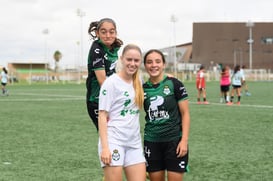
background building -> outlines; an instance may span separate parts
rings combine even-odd
[[[55,68],[54,70],[49,68],[49,63],[45,63],[44,61],[14,61],[9,63],[8,64],[8,69],[11,80],[16,80],[16,82],[24,81],[28,81],[29,83],[34,82],[50,82],[67,81],[81,83],[84,78],[82,77],[86,74],[86,70],[82,69],[68,69],[70,68],[60,70],[56,72]]]
[[[232,68],[235,64],[246,65],[249,69],[252,64],[252,69],[260,69],[273,70],[273,23],[269,23],[257,22],[253,23],[249,22],[231,23],[212,23],[209,22],[205,23],[193,23],[193,44],[192,61],[197,62],[203,64],[207,67],[211,66],[211,64],[223,64],[228,65]],[[250,40],[250,33],[252,33],[252,37]],[[250,60],[252,54],[252,62],[251,64]],[[250,42],[252,47],[251,51]],[[249,26],[246,25],[253,25]]]
[[[170,72],[179,78],[190,80],[194,79],[196,71],[197,71],[202,63],[211,74],[212,80],[214,79],[218,80],[219,77],[220,65],[228,65],[232,68],[237,64],[247,66],[246,73],[248,74],[248,78],[254,80],[273,80],[273,22],[233,22],[228,23],[224,22],[203,22],[201,23],[193,23],[192,42],[181,44],[160,49],[164,54],[167,62],[166,71]],[[65,80],[78,82],[85,81],[87,73],[87,70],[85,66],[80,66],[73,69],[65,68],[62,69],[58,72],[49,68],[49,64],[44,61],[37,62],[31,61],[26,62],[15,61],[8,63],[9,74],[18,80],[39,81],[52,81]]]

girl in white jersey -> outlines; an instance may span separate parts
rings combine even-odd
[[[231,99],[231,104],[233,103],[234,95],[236,91],[237,97],[237,105],[240,105],[241,92],[241,88],[243,79],[243,76],[240,70],[240,66],[238,65],[236,65],[234,69],[234,70],[231,80],[232,78],[232,82]]]
[[[128,181],[146,181],[145,159],[143,153],[140,130],[139,116],[141,107],[142,107],[144,99],[142,85],[139,76],[139,69],[141,62],[142,55],[139,47],[135,45],[130,44],[124,47],[121,58],[122,68],[118,73],[112,75],[107,79],[104,82],[101,87],[99,99],[99,139],[98,148],[99,156],[104,173],[105,179],[107,181],[122,181],[122,171],[125,170],[125,175]]]
[[[8,95],[8,90],[7,92],[6,86],[8,82],[8,72],[6,68],[4,66],[2,69],[1,75],[1,79],[2,93],[4,95]]]

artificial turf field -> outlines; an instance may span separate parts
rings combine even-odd
[[[20,84],[8,85],[10,96],[0,96],[0,181],[101,181],[102,173],[97,154],[97,133],[88,116],[85,104],[85,84]],[[236,105],[229,106],[219,103],[219,82],[208,82],[207,87],[207,98],[211,105],[196,105],[196,92],[194,82],[184,82],[190,97],[191,127],[189,143],[190,153],[190,172],[185,175],[184,180],[189,181],[269,181],[273,180],[273,82],[248,82],[251,97],[242,96],[240,107]],[[144,123],[142,113],[141,120],[142,128]]]

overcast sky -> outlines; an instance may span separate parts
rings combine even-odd
[[[246,22],[250,20],[254,22],[273,22],[273,17],[272,10],[273,4],[273,0],[175,0],[70,0],[0,0],[1,4],[0,9],[0,65],[6,66],[7,62],[30,61],[43,61],[46,59],[52,65],[54,64],[53,53],[57,50],[61,51],[63,55],[60,64],[63,67],[69,67],[85,65],[89,49],[92,42],[87,32],[90,22],[99,20],[105,17],[113,18],[117,24],[118,37],[123,40],[125,44],[129,43],[133,43],[137,44],[145,51],[151,48],[162,48],[177,44],[187,43],[192,41],[192,24],[195,22]],[[85,15],[81,17],[77,15],[77,9],[80,9]],[[177,20],[175,23],[171,21],[172,14]],[[43,32],[47,29],[48,33]],[[80,59],[83,54],[83,60]]]

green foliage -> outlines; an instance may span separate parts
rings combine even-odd
[[[8,85],[10,96],[0,96],[0,103],[0,180],[7,181],[63,181],[67,180],[80,181],[100,181],[102,177],[102,170],[99,163],[97,151],[98,134],[91,122],[86,111],[85,98],[86,89],[84,84],[47,84],[17,85]],[[211,105],[196,105],[196,98],[195,82],[185,82],[190,98],[191,128],[189,144],[190,152],[190,172],[184,175],[186,181],[214,181],[232,180],[241,181],[273,180],[272,168],[273,152],[273,119],[273,96],[272,92],[273,82],[249,82],[249,89],[252,94],[250,97],[242,96],[241,105],[227,106],[219,103],[219,82],[209,82],[207,86],[207,97]],[[142,134],[144,124],[143,111],[141,116]]]

